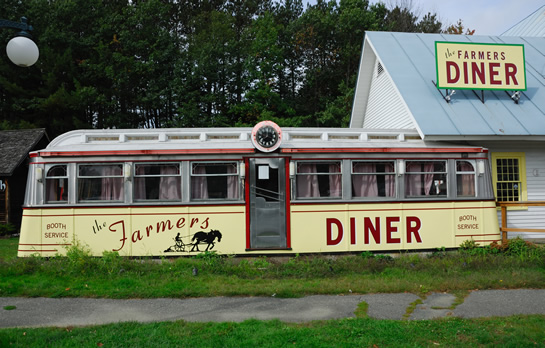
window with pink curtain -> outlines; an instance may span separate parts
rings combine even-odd
[[[203,199],[225,199],[234,200],[239,199],[239,185],[238,162],[200,163],[192,163],[191,180],[191,198],[196,200]]]
[[[395,173],[395,167],[393,162],[352,162],[352,193],[353,197],[395,197],[395,175],[387,173]]]
[[[301,161],[297,162],[296,179],[296,190],[297,198],[312,198],[323,197],[338,198],[342,197],[342,175],[340,162],[305,162]]]
[[[476,192],[475,187],[475,169],[473,163],[466,161],[456,161],[456,168],[457,190],[457,197],[475,197]]]
[[[447,196],[446,161],[406,161],[405,182],[405,196],[410,197]]]
[[[166,164],[135,164],[134,187],[134,201],[149,200],[170,201],[181,200],[181,188],[180,163],[170,163]]]
[[[90,165],[78,165],[78,201],[123,201],[124,197],[124,189],[123,164],[92,164]]]
[[[68,182],[67,165],[63,164],[64,165],[54,165],[47,169],[45,179],[45,188],[46,190],[45,195],[47,203],[67,203],[68,199]]]

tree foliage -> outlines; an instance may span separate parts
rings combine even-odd
[[[474,35],[475,31],[468,28],[465,28],[461,19],[459,19],[456,24],[451,24],[453,25],[448,26],[444,32],[448,34],[461,35]]]
[[[370,5],[368,0],[319,0],[313,5],[304,6],[302,0],[200,0],[190,1],[168,0],[3,0],[3,17],[11,19],[27,16],[35,27],[34,38],[40,48],[40,58],[34,66],[24,69],[13,66],[4,54],[0,56],[0,128],[45,127],[51,136],[77,128],[121,128],[247,126],[264,119],[273,119],[283,126],[345,126],[349,118],[365,30],[440,32],[441,25],[435,14],[428,13],[421,19],[408,7],[399,6],[389,9],[382,3]],[[0,32],[0,38],[6,42],[13,33],[6,30]]]

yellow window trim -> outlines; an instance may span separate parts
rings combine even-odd
[[[527,190],[526,167],[525,152],[491,152],[492,178],[494,191],[494,195],[497,201],[497,193],[496,189],[497,185],[497,172],[496,159],[519,159],[520,180],[521,184],[520,191],[520,201],[527,201],[528,197]],[[522,206],[518,207],[507,207],[508,210],[526,210],[529,208],[526,206]]]

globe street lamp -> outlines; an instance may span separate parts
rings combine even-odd
[[[20,23],[7,20],[0,19],[0,28],[9,28],[21,30],[16,36],[9,41],[6,47],[6,51],[9,59],[15,64],[22,67],[28,67],[34,64],[38,59],[39,55],[39,51],[37,46],[31,38],[32,37],[29,32],[33,30],[32,26],[28,25],[26,17],[22,17]]]

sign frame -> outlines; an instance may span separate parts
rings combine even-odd
[[[474,90],[523,91],[527,90],[526,67],[524,44],[485,43],[473,42],[439,41],[435,41],[436,85],[437,89],[464,90]],[[486,60],[495,62],[499,61],[504,63],[513,64],[513,59],[505,61],[505,55],[503,56],[497,52],[502,46],[512,50],[520,47],[519,57],[516,63],[522,65],[521,73],[518,77],[524,81],[516,86],[502,84],[495,87],[489,83],[485,83],[481,85],[469,84],[449,84],[443,76],[448,74],[446,73],[440,74],[440,67],[446,70],[444,67],[451,56],[457,54],[457,52],[448,50],[448,47],[440,50],[438,46],[449,45],[468,50],[477,46],[491,49],[487,51],[477,51],[485,53],[485,57],[490,58],[489,54],[492,53],[492,59],[486,59]],[[474,60],[473,56],[466,61],[468,62],[481,61],[483,60]],[[441,59],[439,54],[452,55]],[[501,72],[495,71],[498,76]],[[516,67],[521,68],[517,64]],[[485,74],[488,74],[488,69]],[[461,71],[459,74],[462,75]]]

